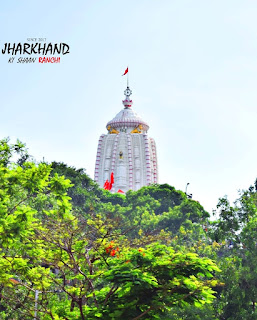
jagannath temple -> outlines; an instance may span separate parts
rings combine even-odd
[[[144,186],[152,184],[158,183],[158,170],[156,149],[156,145],[154,139],[148,136],[149,125],[132,109],[133,102],[130,97],[132,93],[127,82],[127,87],[124,93],[126,99],[122,101],[124,108],[111,120],[106,124],[107,133],[100,136],[98,144],[96,159],[94,179],[100,186],[113,192],[118,192],[125,193],[129,190],[137,190]]]

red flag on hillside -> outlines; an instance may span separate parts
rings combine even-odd
[[[110,183],[109,183],[108,179],[107,179],[104,184],[104,189],[106,190],[110,190],[109,187],[110,187]]]
[[[127,67],[123,75],[122,76],[126,75],[128,72],[128,67]]]
[[[112,188],[112,186],[114,182],[114,175],[112,171],[110,178],[109,186],[109,190],[113,189]]]
[[[108,178],[105,182],[103,188],[106,190],[111,190],[112,188],[112,186],[114,182],[114,175],[112,171],[110,178],[110,181],[108,181]]]
[[[114,182],[114,173],[112,171],[110,178],[110,183],[113,184]]]

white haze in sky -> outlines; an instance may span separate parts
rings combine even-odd
[[[46,38],[46,42],[64,42],[70,45],[70,54],[62,56],[60,64],[9,64],[7,55],[0,54],[0,100],[0,138],[10,136],[13,141],[18,138],[27,144],[30,152],[36,160],[61,161],[77,168],[86,168],[88,174],[93,178],[96,152],[99,135],[106,132],[106,125],[122,108],[123,92],[126,86],[126,78],[121,76],[128,64],[134,110],[150,125],[149,135],[156,140],[159,164],[160,183],[168,183],[183,191],[189,181],[188,192],[210,212],[216,205],[219,197],[227,195],[232,202],[236,199],[238,190],[248,188],[256,179],[257,151],[256,132],[257,106],[257,2],[248,0],[215,0],[176,0],[84,1],[14,1],[8,0],[0,3],[0,49],[7,42],[26,42],[26,38],[37,37]]]

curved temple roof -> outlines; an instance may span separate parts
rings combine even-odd
[[[126,128],[137,127],[140,125],[142,125],[143,130],[146,131],[149,129],[149,125],[144,121],[142,119],[138,114],[131,109],[123,109],[110,121],[107,124],[106,128],[108,128],[110,126],[113,128]]]
[[[139,125],[143,125],[142,126],[143,131],[148,131],[149,127],[149,126],[136,112],[131,109],[131,104],[132,106],[133,102],[131,99],[130,101],[130,95],[132,92],[129,88],[128,86],[124,93],[127,99],[123,100],[123,105],[126,107],[118,113],[112,120],[107,123],[106,128],[108,129],[109,126],[115,129],[119,129],[124,128],[122,129],[131,128],[135,128],[139,126]]]

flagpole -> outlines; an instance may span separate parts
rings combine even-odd
[[[123,75],[122,73],[122,76],[127,75],[127,89],[129,86],[129,82],[128,71],[128,67],[127,67],[124,73]]]

